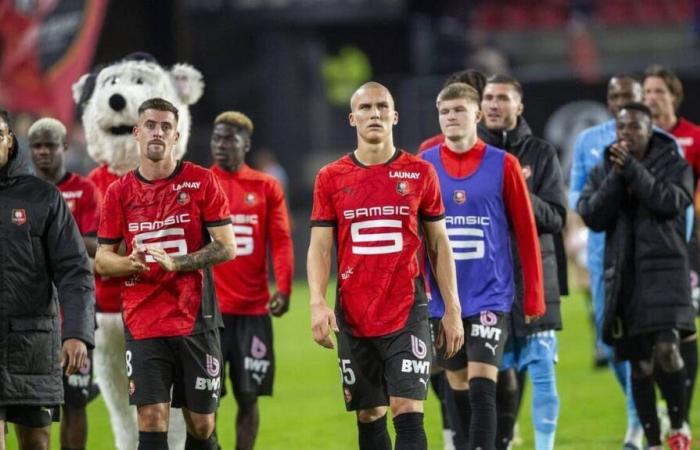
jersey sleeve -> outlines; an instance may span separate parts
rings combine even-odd
[[[432,165],[429,165],[425,173],[425,178],[423,194],[420,204],[419,210],[422,220],[431,221],[436,221],[444,219],[445,216],[443,203],[437,175]]]
[[[203,219],[205,226],[210,227],[222,226],[231,223],[231,217],[228,202],[224,192],[218,180],[213,173],[209,171],[207,175],[203,209]]]
[[[267,217],[270,243],[272,255],[272,262],[278,291],[287,295],[291,295],[291,290],[294,262],[293,246],[291,236],[287,205],[285,201],[283,190],[279,182],[275,180],[269,185],[269,196]]]
[[[122,205],[120,199],[120,182],[114,182],[108,188],[103,200],[101,208],[98,230],[98,244],[117,244],[121,242],[123,238],[123,228],[124,218]]]
[[[319,173],[316,178],[314,189],[312,214],[311,215],[311,226],[335,226],[337,222],[337,217],[332,200],[332,195],[328,188],[327,181],[327,171],[323,168]]]
[[[80,231],[83,236],[96,236],[98,227],[99,197],[96,187],[92,182],[85,180],[83,192],[83,201],[81,208],[80,217],[76,218]]]
[[[544,314],[545,309],[542,262],[536,225],[526,183],[522,174],[522,170],[518,161],[513,155],[507,154],[504,161],[503,198],[514,232],[522,268],[522,275],[524,287],[523,307],[526,315],[537,316]]]

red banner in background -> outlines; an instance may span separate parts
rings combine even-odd
[[[0,59],[0,105],[13,112],[28,112],[37,115],[52,115],[68,125],[72,123],[75,110],[71,86],[83,74],[87,72],[91,64],[103,22],[108,0],[0,0],[0,36],[2,48]]]

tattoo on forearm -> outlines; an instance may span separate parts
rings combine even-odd
[[[192,271],[213,265],[230,259],[229,249],[217,241],[213,241],[196,252],[190,254],[174,257],[173,260],[176,271]]]

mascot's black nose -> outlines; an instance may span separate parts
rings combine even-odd
[[[113,94],[109,99],[109,104],[112,109],[117,112],[123,110],[126,105],[126,101],[122,95],[118,94]]]

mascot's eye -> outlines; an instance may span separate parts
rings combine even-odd
[[[139,77],[134,81],[137,82],[135,83],[140,85],[144,83],[144,82],[143,78]]]
[[[110,83],[113,85],[117,84],[119,81],[119,77],[115,76],[111,78]]]

